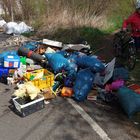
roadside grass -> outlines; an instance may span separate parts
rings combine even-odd
[[[27,32],[20,34],[26,37],[31,37],[35,35],[36,33],[36,31],[32,31],[34,32]]]
[[[89,45],[90,45],[93,50],[96,50],[96,48],[102,39],[104,37],[108,34],[106,33],[101,30],[97,28],[95,28],[83,26],[83,27],[67,28],[60,28],[56,30],[53,34],[49,34],[48,32],[42,34],[36,35],[40,38],[46,38],[62,42],[66,44],[69,43],[75,43],[79,42],[80,43],[79,41],[87,41]]]
[[[102,0],[92,1],[79,0],[69,1],[67,0],[63,1],[61,0],[56,3],[54,0],[50,1],[40,0],[39,2],[37,1],[30,0],[30,2],[27,1],[29,0],[26,0],[21,3],[22,10],[23,9],[21,17],[23,17],[21,19],[27,20],[30,24],[35,30],[40,30],[40,34],[36,34],[41,38],[47,38],[60,41],[64,43],[73,43],[80,38],[87,41],[93,49],[97,49],[96,48],[104,37],[112,33],[116,30],[120,28],[121,28],[123,20],[133,11],[133,1],[135,0],[116,1],[112,1],[106,0],[102,5]],[[25,33],[24,36],[29,37],[34,35],[34,33]]]

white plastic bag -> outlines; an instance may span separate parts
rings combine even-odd
[[[13,34],[17,35],[23,33],[33,31],[33,28],[29,26],[28,26],[23,22],[19,23],[19,24],[15,22],[9,22],[4,25],[4,26],[6,34]]]
[[[4,27],[6,34],[10,34],[14,33],[18,25],[16,22],[9,22],[5,24]]]
[[[23,22],[22,22],[18,24],[18,33],[21,34],[21,33],[33,31],[32,27],[31,27],[27,25]]]
[[[6,24],[5,20],[0,20],[0,27],[3,27],[4,24]]]

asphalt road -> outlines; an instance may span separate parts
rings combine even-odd
[[[140,140],[140,128],[139,124],[140,122],[136,122],[135,118],[129,120],[120,107],[117,103],[110,104],[106,104],[99,102],[87,101],[79,103],[74,102],[72,99],[69,99],[58,97],[50,102],[49,104],[45,105],[45,108],[24,118],[19,116],[11,110],[11,104],[10,102],[11,96],[14,90],[13,87],[8,86],[4,84],[0,83],[0,140],[81,140],[79,139],[86,140],[103,140],[107,139],[116,140]],[[0,39],[5,39],[5,35],[0,35]],[[106,134],[106,138],[102,136]],[[5,48],[0,47],[1,49]]]

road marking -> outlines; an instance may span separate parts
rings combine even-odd
[[[67,99],[68,101],[76,110],[86,121],[92,128],[100,137],[102,140],[111,140],[103,129],[89,116],[82,108],[71,99],[67,98],[69,99]]]

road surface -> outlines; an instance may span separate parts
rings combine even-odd
[[[1,83],[0,84],[0,140],[140,140],[140,127],[139,123],[136,119],[128,119],[120,107],[119,104],[115,103],[110,105],[92,101],[87,101],[79,103],[76,102],[71,99],[69,99],[58,97],[50,102],[50,103],[45,105],[45,108],[24,118],[19,116],[12,111],[10,102],[11,96],[14,91],[14,88]],[[0,33],[0,39],[3,40],[8,37]],[[1,50],[3,49],[0,45]]]

